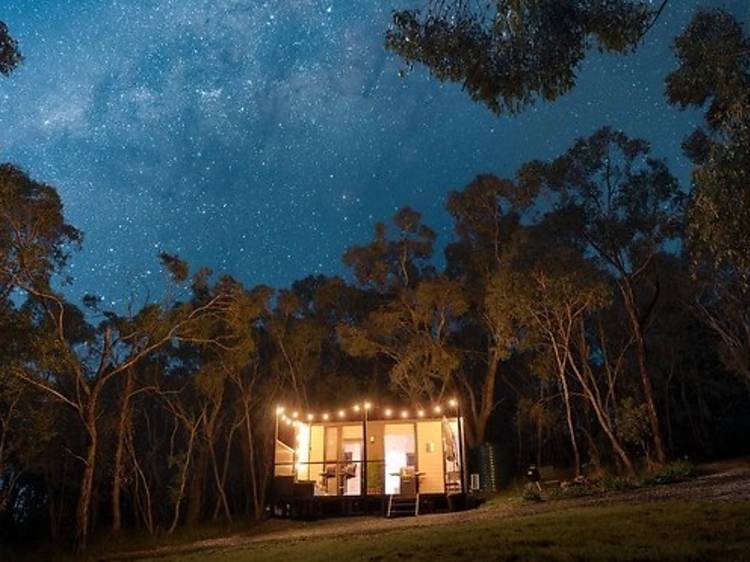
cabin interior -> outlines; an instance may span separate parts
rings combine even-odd
[[[421,494],[459,494],[464,491],[465,481],[462,474],[463,442],[459,416],[438,415],[431,417],[408,418],[405,413],[400,419],[371,419],[304,421],[283,415],[278,417],[274,473],[277,479],[292,480],[305,497],[387,496],[393,495],[410,496]]]

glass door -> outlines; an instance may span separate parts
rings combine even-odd
[[[413,422],[401,424],[386,424],[384,435],[385,461],[385,494],[401,494],[401,475],[405,468],[416,466],[416,442]]]
[[[342,471],[344,495],[360,495],[362,482],[361,477],[362,445],[361,440],[348,440],[343,443],[343,461]]]

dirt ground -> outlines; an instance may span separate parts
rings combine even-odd
[[[266,523],[261,532],[252,535],[242,534],[153,550],[127,553],[107,557],[102,560],[134,560],[225,548],[236,548],[248,545],[267,542],[285,542],[321,538],[363,536],[408,528],[423,527],[510,517],[522,517],[547,512],[600,504],[620,504],[672,500],[719,502],[750,502],[750,459],[704,465],[700,467],[700,476],[687,482],[591,496],[530,504],[515,504],[511,502],[496,502],[471,511],[449,513],[394,519],[387,519],[380,517],[355,517],[343,519],[331,519],[309,522],[273,520]]]

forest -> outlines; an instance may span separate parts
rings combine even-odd
[[[163,268],[166,291],[148,303],[115,312],[93,293],[77,303],[68,299],[70,257],[85,244],[99,244],[68,222],[56,187],[12,163],[0,164],[0,543],[20,545],[50,541],[83,551],[93,538],[135,531],[158,535],[205,522],[264,518],[270,478],[275,407],[279,402],[307,409],[332,408],[366,398],[429,406],[453,395],[460,399],[470,449],[494,442],[509,454],[512,476],[522,475],[529,463],[570,467],[575,474],[595,470],[624,475],[643,473],[679,458],[710,459],[750,453],[750,363],[750,39],[741,22],[722,10],[704,9],[674,40],[675,67],[664,79],[665,95],[672,106],[703,110],[705,122],[682,143],[692,167],[691,185],[682,185],[647,140],[604,125],[549,161],[529,161],[513,172],[480,175],[443,201],[454,230],[444,249],[418,209],[404,207],[375,226],[371,239],[352,244],[342,257],[347,276],[308,276],[285,288],[244,285],[228,273],[211,271],[165,251],[154,257]],[[613,53],[631,53],[670,6],[624,0],[573,2],[498,0],[479,11],[474,1],[429,2],[427,9],[396,11],[384,43],[408,68],[420,64],[439,80],[460,84],[471,98],[496,114],[517,114],[538,103],[552,103],[575,86],[577,70],[591,48]],[[0,82],[25,61],[11,31],[0,21]]]

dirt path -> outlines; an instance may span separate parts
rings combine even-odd
[[[425,527],[511,517],[519,517],[586,506],[617,503],[621,504],[654,501],[677,500],[720,502],[750,502],[750,459],[736,461],[704,465],[698,478],[681,483],[621,492],[608,493],[594,496],[523,505],[515,505],[506,502],[489,505],[476,510],[397,519],[388,519],[377,517],[358,517],[307,522],[270,521],[256,534],[242,534],[216,539],[206,540],[184,545],[164,547],[153,550],[127,553],[107,557],[101,560],[134,560],[162,557],[208,550],[233,549],[259,543],[340,537],[350,537],[376,534],[410,528]]]

